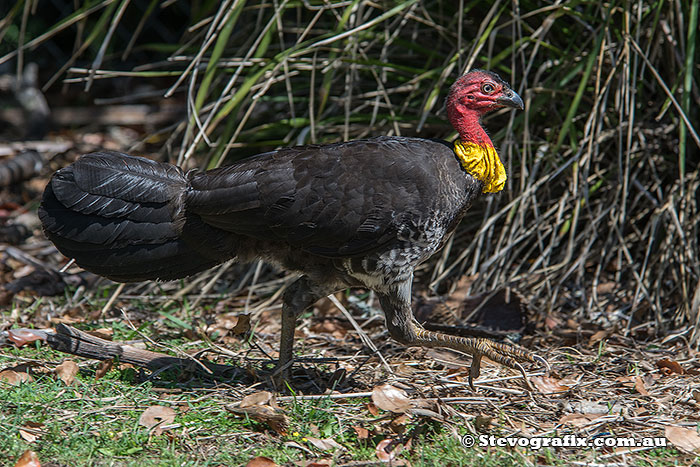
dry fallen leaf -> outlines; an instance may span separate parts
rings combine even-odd
[[[591,347],[609,336],[609,332],[604,330],[601,330],[596,332],[590,337],[588,345]]]
[[[597,414],[572,413],[563,415],[559,420],[559,424],[567,424],[576,427],[580,427],[588,425],[591,421],[597,419],[603,415]]]
[[[28,443],[33,443],[45,433],[41,430],[45,424],[27,421],[23,426],[19,428],[19,433],[20,437]]]
[[[669,359],[665,358],[656,362],[657,367],[659,367],[662,372],[667,375],[674,373],[682,375],[685,374],[685,371],[677,361],[673,361]]]
[[[639,375],[635,379],[635,390],[642,395],[646,396],[650,395],[646,388],[646,386],[643,380]]]
[[[30,382],[34,380],[28,373],[24,372],[16,372],[12,370],[8,369],[6,370],[0,371],[0,383],[7,383],[15,386],[25,382]]]
[[[33,451],[27,449],[18,460],[14,467],[41,467],[41,465],[37,454]]]
[[[336,339],[342,339],[347,333],[347,329],[343,326],[341,321],[337,319],[326,318],[310,327],[309,330],[315,333],[324,334],[329,334]]]
[[[235,336],[243,334],[249,332],[251,328],[250,323],[250,314],[242,314],[237,316],[236,324],[234,326],[231,330],[231,333]]]
[[[546,376],[534,376],[530,378],[532,382],[539,391],[543,394],[551,394],[562,393],[570,389],[568,386],[561,384],[561,380]]]
[[[684,451],[692,453],[696,453],[700,452],[700,436],[695,429],[691,429],[675,426],[667,426],[665,429],[665,437],[675,446]]]
[[[275,462],[268,458],[263,456],[259,456],[249,460],[245,467],[280,467]]]
[[[214,324],[207,328],[207,333],[211,335],[218,333],[220,337],[227,336],[238,336],[246,333],[250,331],[250,314],[225,313],[218,316]]]
[[[85,331],[89,334],[98,338],[110,341],[113,339],[114,331],[112,328],[101,328],[92,330],[89,331]]]
[[[384,449],[391,445],[392,441],[391,439],[384,439],[377,444],[376,450],[376,454],[379,459],[383,462],[393,462],[395,455],[395,451],[388,452]]]
[[[45,331],[32,329],[21,328],[19,329],[12,329],[8,330],[7,334],[10,341],[14,343],[17,347],[21,347],[27,344],[40,340],[46,342],[47,337],[47,333]]]
[[[95,372],[95,379],[99,379],[103,377],[110,371],[113,366],[114,360],[109,358],[108,360],[104,360],[99,363]]]
[[[559,327],[562,324],[560,320],[553,316],[549,315],[545,317],[545,325],[547,329],[552,330]]]
[[[393,440],[389,439],[384,439],[378,443],[375,452],[377,457],[380,461],[384,463],[388,463],[392,466],[403,466],[407,465],[407,461],[400,459],[395,458],[403,449],[403,445],[399,444],[392,446]],[[389,452],[387,452],[386,448],[391,446],[394,448]]]
[[[389,424],[390,429],[395,433],[401,434],[406,430],[406,425],[410,420],[409,415],[403,414],[393,419]]]
[[[607,282],[599,283],[596,290],[598,294],[608,294],[614,292],[618,285],[616,282]]]
[[[605,415],[615,413],[620,413],[623,409],[623,404],[619,402],[598,401],[588,400],[582,400],[565,402],[564,407],[565,412],[574,414]]]
[[[372,415],[376,417],[379,416],[379,411],[376,405],[370,402],[371,403],[367,403],[366,406],[368,410]]]
[[[156,428],[152,431],[155,435],[159,435],[166,429],[162,427],[173,423],[175,419],[176,413],[172,408],[164,406],[155,405],[147,408],[141,415],[139,419],[139,425],[149,428]]]
[[[345,450],[345,448],[334,440],[330,438],[322,439],[311,437],[307,437],[308,442],[310,442],[313,446],[322,451],[328,451]]]
[[[355,431],[357,435],[358,439],[367,439],[369,436],[369,432],[370,431],[365,428],[358,426],[352,426],[352,427]]]
[[[79,373],[79,368],[77,364],[71,360],[66,360],[56,367],[54,371],[59,378],[68,386],[72,385],[75,380],[75,376]]]
[[[404,413],[412,408],[413,404],[404,391],[388,384],[383,384],[385,385],[376,386],[373,390],[371,398],[373,403],[380,409],[397,413]]]
[[[336,465],[332,459],[318,459],[314,461],[309,463],[306,461],[302,461],[299,463],[297,463],[297,465],[305,467],[330,467],[334,465]]]
[[[244,408],[261,405],[266,405],[272,400],[273,396],[272,392],[264,391],[260,391],[246,396],[240,401],[239,407]]]

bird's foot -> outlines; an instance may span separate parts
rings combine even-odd
[[[480,372],[481,360],[484,356],[497,363],[520,371],[524,379],[528,390],[533,390],[521,362],[529,362],[542,364],[549,372],[549,365],[545,359],[521,347],[512,344],[495,342],[489,339],[455,336],[426,330],[416,323],[413,328],[414,339],[407,339],[412,344],[433,347],[445,347],[473,355],[473,360],[469,374],[469,385],[474,390],[474,380],[478,378]]]
[[[521,363],[522,362],[530,362],[537,363],[545,367],[546,371],[550,372],[550,367],[547,361],[543,358],[525,349],[512,344],[495,342],[491,340],[482,338],[475,338],[470,352],[473,356],[473,360],[469,374],[469,385],[474,391],[474,386],[473,381],[479,377],[480,371],[481,359],[484,356],[495,362],[520,371],[528,390],[533,391],[533,388]]]

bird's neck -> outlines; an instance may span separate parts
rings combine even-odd
[[[453,126],[458,132],[461,141],[465,143],[473,143],[482,146],[493,147],[492,141],[482,126],[480,121],[481,115],[476,111],[462,111],[450,116],[450,119]]]
[[[466,172],[482,182],[484,186],[482,192],[487,193],[495,193],[501,191],[505,185],[506,175],[504,167],[496,151],[490,138],[480,123],[480,115],[476,112],[461,112],[450,115],[451,122],[459,134],[459,138],[454,144],[454,151],[460,163]]]

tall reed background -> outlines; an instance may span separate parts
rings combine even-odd
[[[19,0],[5,3],[0,28],[0,71],[20,72],[30,61],[40,64],[43,91],[49,96],[83,90],[87,99],[108,89],[124,102],[147,102],[164,97],[181,101],[187,112],[179,122],[154,132],[131,150],[156,154],[187,167],[209,168],[280,146],[331,142],[382,135],[413,135],[451,139],[457,136],[446,122],[443,104],[447,89],[458,76],[474,67],[494,70],[510,81],[526,102],[525,112],[502,111],[484,120],[510,175],[504,192],[476,203],[441,256],[432,259],[419,273],[420,284],[445,294],[461,275],[474,275],[472,290],[478,293],[509,285],[523,293],[540,313],[563,309],[570,317],[631,330],[644,326],[660,333],[679,332],[697,344],[700,300],[699,121],[698,2],[693,0],[613,1],[350,0],[193,1],[129,0]]]

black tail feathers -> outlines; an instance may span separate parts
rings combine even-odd
[[[123,282],[153,279],[170,280],[184,277],[209,268],[232,257],[231,249],[222,238],[222,233],[203,223],[196,215],[187,213],[184,200],[189,184],[188,178],[178,167],[116,152],[97,152],[83,156],[73,164],[56,172],[45,190],[39,212],[45,233],[64,255],[75,260],[83,268],[114,280]]]

